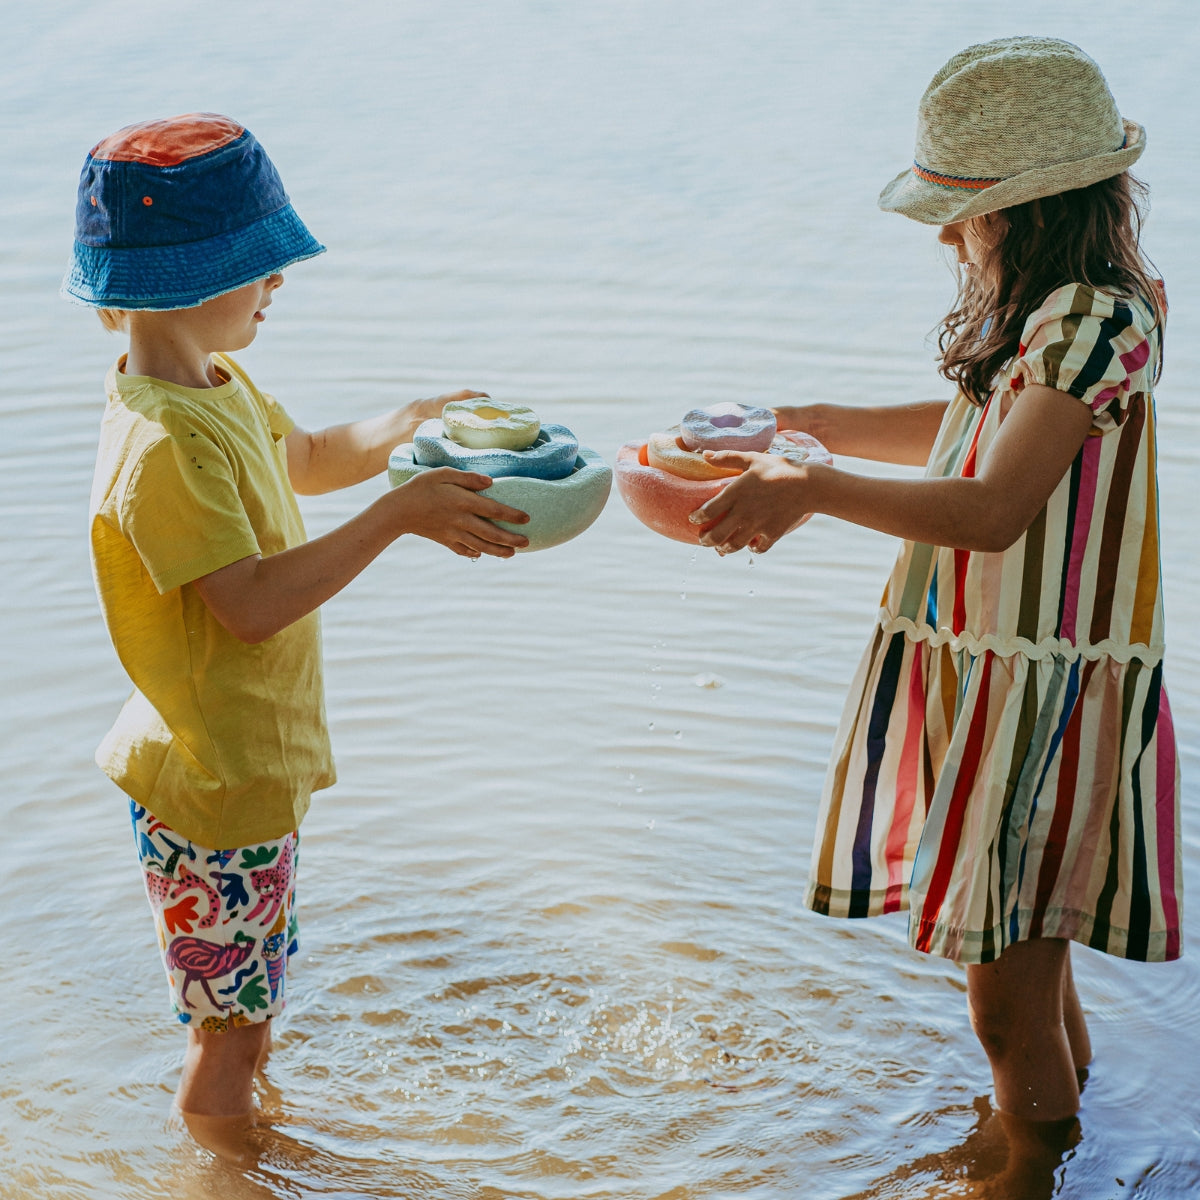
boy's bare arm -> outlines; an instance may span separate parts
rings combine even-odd
[[[947,406],[945,400],[904,404],[861,407],[818,403],[800,406],[774,408],[780,429],[793,429],[809,433],[834,454],[907,465],[922,466],[926,463]]]
[[[463,390],[434,398],[419,400],[379,416],[315,431],[294,428],[286,437],[289,480],[297,494],[320,494],[354,485],[375,476],[386,468],[389,454],[397,445],[410,441],[416,429],[424,420],[439,416],[445,403],[486,395],[478,391]]]
[[[312,611],[341,590],[397,538],[409,532],[441,543],[460,555],[509,557],[528,540],[491,523],[497,519],[522,525],[528,519],[525,513],[478,494],[493,483],[488,476],[446,467],[423,473],[401,486],[387,492],[351,520],[317,539],[270,556],[251,555],[194,581],[193,585],[215,618],[234,636],[247,643],[260,643]]]

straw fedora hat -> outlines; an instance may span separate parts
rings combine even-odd
[[[1098,65],[1074,44],[1053,38],[1011,37],[971,46],[952,57],[932,80],[920,101],[914,165],[891,181],[880,194],[879,206],[927,224],[943,225],[1088,185],[1125,171],[1142,154],[1146,139],[1142,126],[1122,118]]]

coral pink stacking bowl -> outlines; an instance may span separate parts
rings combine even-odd
[[[646,442],[627,442],[618,449],[615,466],[615,477],[618,489],[627,507],[643,524],[663,536],[686,543],[698,544],[700,535],[714,524],[696,525],[689,521],[689,514],[715,495],[737,476],[711,480],[692,480],[683,478],[649,465]],[[811,461],[832,464],[832,457],[822,444],[807,434],[794,431],[780,431],[780,435],[807,451]]]

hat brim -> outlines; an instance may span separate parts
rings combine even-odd
[[[1021,173],[984,188],[970,188],[930,182],[909,169],[896,176],[880,193],[878,204],[885,211],[897,212],[925,224],[943,225],[1000,210],[1035,199],[1085,187],[1124,172],[1140,157],[1145,147],[1145,130],[1135,122],[1123,120],[1127,140],[1120,150],[1077,161],[1061,163]]]
[[[79,304],[97,308],[164,311],[191,308],[322,253],[326,248],[313,237],[289,203],[248,226],[199,241],[180,245],[123,248],[93,247],[77,241],[61,290],[62,295]]]

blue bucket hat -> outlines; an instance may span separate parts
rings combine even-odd
[[[85,161],[78,188],[73,257],[62,286],[62,295],[76,302],[97,308],[167,310],[193,307],[325,251],[293,210],[274,165],[250,131],[224,115],[194,113],[127,126],[95,146]]]

